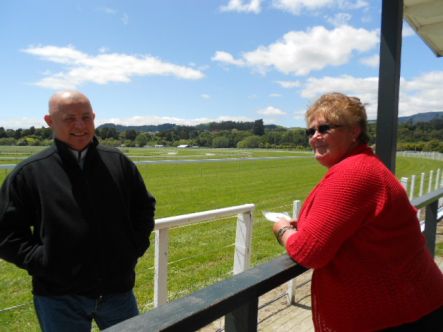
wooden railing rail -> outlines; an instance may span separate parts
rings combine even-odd
[[[225,322],[225,331],[256,331],[257,325],[257,317],[258,297],[287,281],[303,273],[307,270],[285,255],[277,258],[268,263],[263,264],[254,268],[233,276],[230,278],[200,290],[173,302],[162,305],[148,312],[113,326],[105,331],[112,332],[123,331],[127,332],[134,331],[147,331],[151,332],[158,331],[194,331],[205,326],[221,316],[226,315]]]

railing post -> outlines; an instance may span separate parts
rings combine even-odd
[[[430,193],[432,189],[433,175],[433,170],[431,170],[429,174],[428,190],[428,193]]]
[[[437,218],[438,200],[433,202],[426,206],[425,223],[424,235],[426,239],[427,246],[433,257],[434,257],[435,253],[436,232],[437,226]]]
[[[258,295],[250,299],[247,303],[229,313],[225,317],[225,332],[257,332],[258,316]]]
[[[435,184],[434,189],[435,190],[437,190],[439,188],[441,171],[440,169],[437,169],[436,176]]]
[[[158,306],[167,302],[168,294],[167,280],[168,278],[168,240],[169,242],[168,229],[166,228],[164,229],[160,229],[155,231],[155,265],[154,288],[154,307],[158,307]]]
[[[296,303],[295,299],[296,283],[296,278],[289,280],[287,284],[288,286],[288,296],[287,300],[289,305]],[[293,207],[292,216],[293,219],[298,220],[299,215],[301,207],[301,201],[296,199],[293,203]]]
[[[249,211],[238,215],[237,219],[237,223],[235,245],[234,264],[233,269],[233,273],[236,274],[240,273],[248,269],[250,265],[251,246],[252,240],[252,211]]]
[[[414,197],[415,187],[416,179],[416,175],[412,175],[411,180],[411,184],[409,198],[411,201]]]
[[[424,184],[425,174],[423,171],[421,174],[420,185],[419,196],[420,198],[423,194],[424,192]]]
[[[407,193],[408,190],[408,178],[406,177],[402,177],[400,181],[404,188]]]

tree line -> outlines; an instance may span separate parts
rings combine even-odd
[[[175,146],[184,145],[215,148],[273,148],[296,149],[309,149],[308,141],[306,137],[304,128],[289,128],[273,125],[264,125],[262,119],[251,122],[236,122],[232,121],[214,122],[192,126],[173,125],[163,126],[164,130],[154,131],[145,131],[137,130],[138,127],[127,127],[112,125],[99,126],[96,130],[96,135],[103,144],[114,146],[136,147],[153,146]],[[414,123],[410,121],[398,124],[398,150],[431,151],[443,152],[443,118],[437,118],[430,121]],[[31,127],[27,129],[5,129],[0,126],[0,145],[49,145],[52,141],[52,133],[50,128],[39,128]],[[375,123],[369,123],[368,130],[370,140],[369,144],[375,144],[375,136],[376,130]]]

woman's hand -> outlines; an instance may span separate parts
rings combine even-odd
[[[283,220],[276,222],[273,226],[273,232],[276,237],[278,242],[282,245],[285,246],[288,238],[298,230],[296,230],[297,222],[294,220],[289,221],[285,220]]]

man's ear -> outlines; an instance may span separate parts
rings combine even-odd
[[[45,114],[44,119],[48,126],[52,128],[52,122],[53,124],[52,117],[50,115],[46,115]]]

